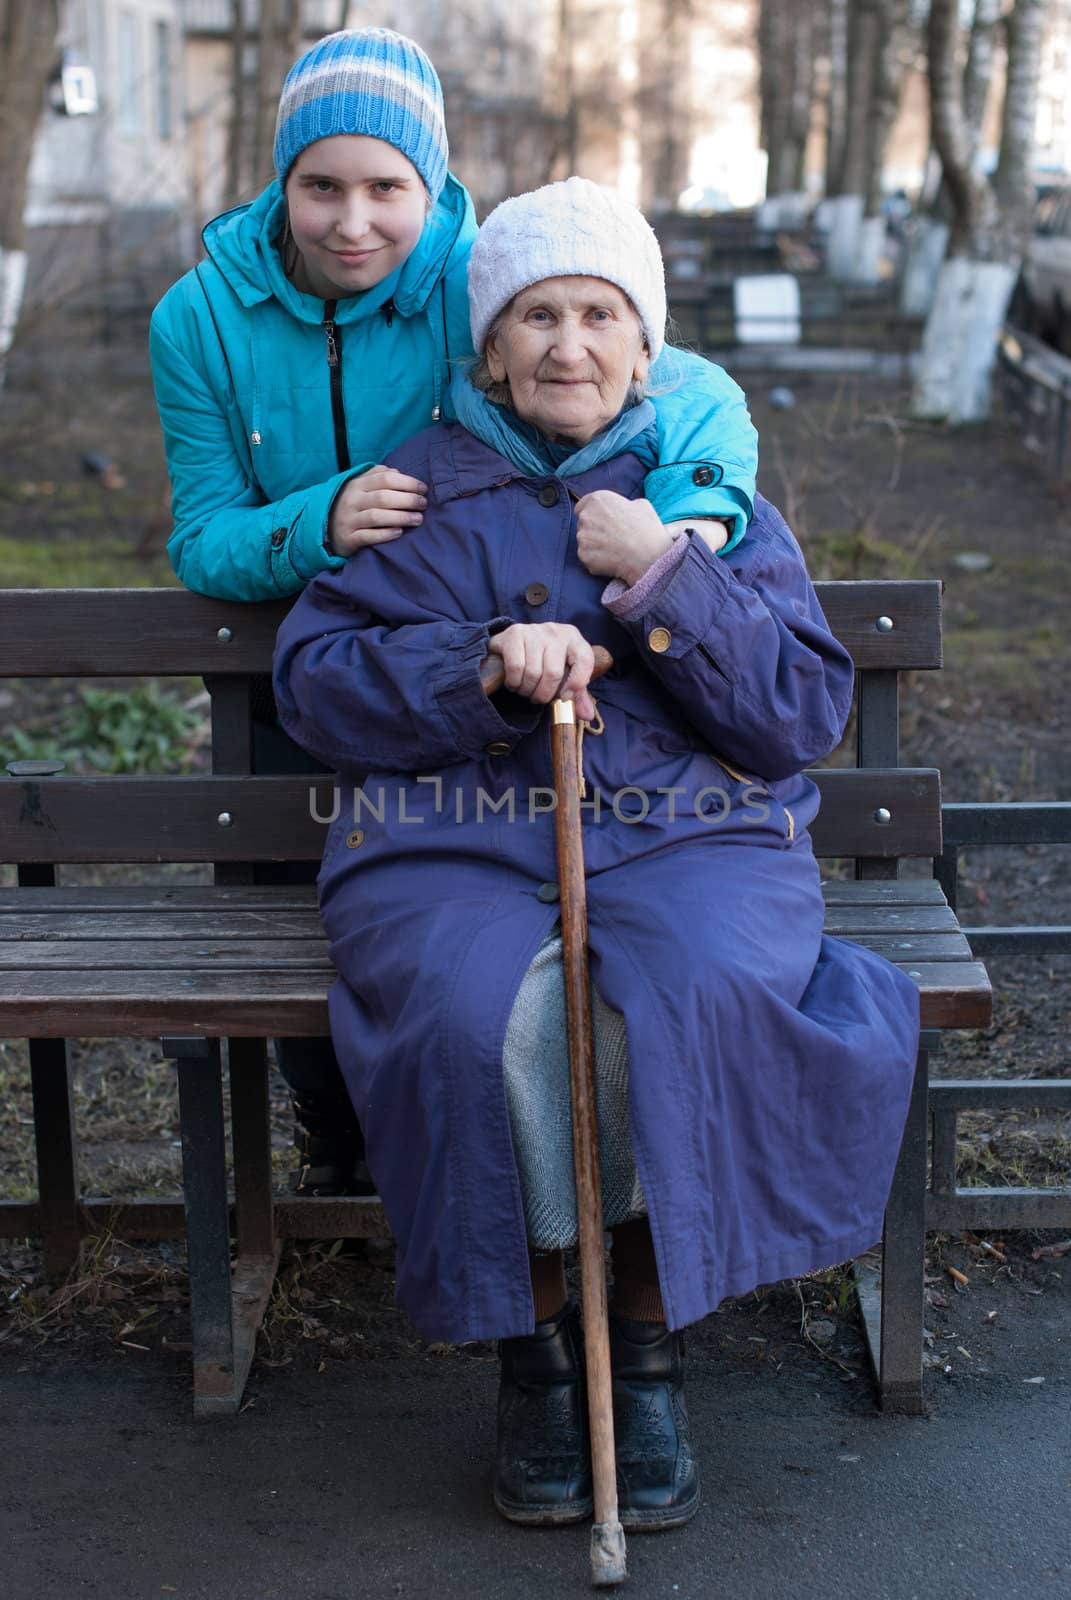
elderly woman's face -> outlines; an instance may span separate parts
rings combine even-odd
[[[512,410],[556,440],[583,445],[620,414],[633,379],[642,383],[650,366],[641,323],[623,290],[605,280],[584,276],[548,278],[520,292],[504,313],[499,330],[487,344],[485,354],[494,382],[510,384]]]

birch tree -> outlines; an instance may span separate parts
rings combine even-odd
[[[916,216],[911,229],[901,282],[901,309],[905,315],[926,318],[932,308],[937,279],[947,251],[951,205],[945,180],[940,175],[925,211]],[[1003,0],[975,0],[966,64],[963,75],[963,98],[968,150],[972,162],[977,157],[989,98],[994,66],[1001,43]]]
[[[21,0],[0,0],[0,384],[2,388],[7,354],[14,339],[25,288],[27,261],[25,246],[24,214],[29,170],[38,122],[44,105],[48,80],[55,62],[60,9],[59,0],[37,0],[31,5]]]
[[[976,168],[964,78],[958,62],[960,34],[957,0],[932,0],[928,34],[929,79],[933,140],[941,160],[950,209],[948,253],[938,277],[932,310],[928,317],[912,399],[913,415],[957,422],[980,420],[988,415],[994,354],[1029,230],[1032,190],[1028,177],[1033,154],[1045,0],[1017,0],[1007,19],[1007,74],[998,169],[992,183]]]
[[[831,275],[840,281],[873,281],[877,278],[885,227],[881,213],[883,168],[887,143],[898,106],[903,75],[903,48],[910,7],[909,0],[857,0],[848,9],[847,46],[847,94],[843,160],[840,166],[838,191],[829,207],[828,262]]]
[[[805,190],[805,159],[815,99],[818,20],[811,0],[761,0],[758,23],[760,78],[760,142],[767,155],[766,201],[802,196]],[[781,207],[772,207],[769,219],[776,224],[782,220]]]

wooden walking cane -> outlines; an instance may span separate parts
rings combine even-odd
[[[556,801],[556,826],[577,1207],[587,1387],[595,1509],[590,1552],[592,1584],[607,1588],[626,1581],[626,1541],[618,1514],[607,1298],[606,1290],[595,1071],[587,938],[586,888],[581,818],[577,730],[573,702],[557,699],[552,704],[552,750]],[[489,656],[480,672],[488,694],[501,687],[504,676],[499,659]],[[614,665],[608,652],[597,646],[594,679]]]

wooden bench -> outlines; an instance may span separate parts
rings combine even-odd
[[[255,886],[254,862],[319,859],[333,799],[331,778],[252,776],[251,677],[267,670],[283,604],[235,605],[169,590],[0,591],[0,677],[120,678],[204,675],[212,686],[212,776],[74,776],[49,763],[15,762],[0,782],[0,860],[18,865],[18,886],[0,889],[0,1036],[29,1039],[39,1187],[38,1201],[0,1203],[0,1236],[42,1236],[48,1268],[59,1271],[73,1262],[81,1239],[108,1226],[118,1237],[188,1237],[195,1403],[198,1414],[232,1412],[239,1403],[283,1239],[384,1235],[386,1226],[378,1199],[298,1199],[272,1192],[265,1037],[326,1034],[330,969],[312,887]],[[822,606],[858,665],[856,767],[817,771],[823,806],[811,834],[820,856],[850,859],[852,874],[825,885],[828,931],[868,945],[903,967],[919,985],[925,1029],[911,1108],[885,1231],[882,1286],[864,1273],[859,1290],[885,1408],[920,1410],[927,1147],[927,1048],[935,1028],[984,1026],[991,1013],[991,988],[936,880],[899,876],[902,863],[940,855],[941,816],[938,772],[899,767],[900,672],[941,665],[940,584],[924,582],[819,584]],[[178,1074],[185,1201],[82,1201],[79,1193],[66,1040],[77,1037],[159,1037]],[[142,868],[175,862],[204,864],[213,881],[196,886],[142,871],[106,888],[64,883],[57,865],[128,862]],[[228,1198],[221,1067],[225,1038],[232,1111],[233,1202]]]

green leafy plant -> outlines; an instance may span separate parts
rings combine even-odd
[[[5,759],[56,759],[71,769],[113,773],[187,771],[195,760],[201,718],[176,698],[161,693],[155,683],[129,690],[81,687],[76,702],[66,705],[52,728],[10,726],[4,730]]]

